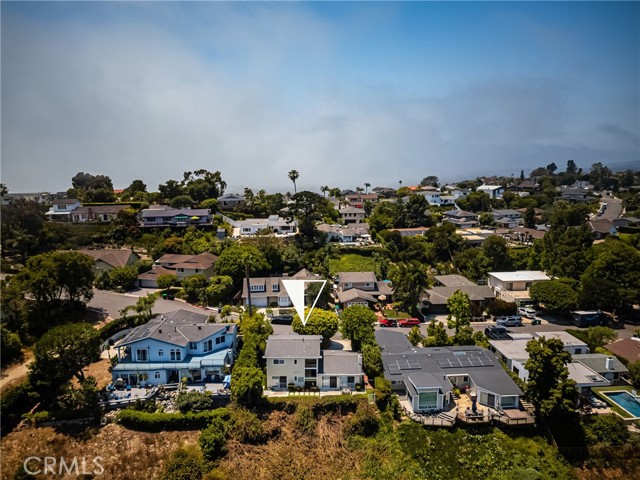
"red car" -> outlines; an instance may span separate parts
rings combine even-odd
[[[397,322],[395,319],[383,318],[382,318],[379,323],[381,327],[397,327]]]
[[[409,318],[407,319],[401,319],[398,323],[400,327],[409,327],[418,326],[420,325],[420,321],[416,318]]]

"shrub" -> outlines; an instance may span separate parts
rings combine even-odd
[[[356,412],[349,420],[346,426],[346,434],[351,435],[372,436],[376,434],[380,425],[380,421],[378,411],[373,406],[366,403],[360,403],[357,408]]]
[[[160,480],[201,480],[205,472],[205,468],[201,452],[194,446],[187,446],[180,448],[172,453],[166,461],[163,471],[160,475]]]
[[[182,413],[193,412],[200,412],[213,409],[214,405],[214,402],[211,394],[194,391],[190,391],[186,392],[181,392],[176,401],[176,406]]]
[[[264,432],[261,421],[259,419],[254,413],[244,409],[239,408],[231,410],[231,418],[229,432],[231,437],[242,443],[258,444],[264,439]]]
[[[316,419],[313,410],[312,406],[307,404],[299,404],[296,408],[295,422],[297,429],[306,434],[311,434],[315,432],[316,423]]]
[[[508,302],[498,298],[491,302],[488,306],[488,313],[493,316],[512,315],[517,313],[517,304]]]
[[[221,458],[225,455],[227,450],[226,447],[227,441],[226,434],[227,426],[223,420],[219,418],[213,420],[207,428],[200,433],[199,443],[206,461],[215,461]]]
[[[219,409],[195,413],[191,412],[187,413],[151,413],[132,410],[122,410],[118,415],[117,419],[118,423],[125,427],[133,430],[146,431],[175,430],[188,430],[201,429],[206,427],[215,419],[221,419],[228,420],[229,416],[229,411],[225,408],[219,408]]]
[[[23,414],[27,412],[38,403],[39,397],[34,390],[28,380],[12,388],[4,389],[0,398],[0,423],[1,431],[3,435],[7,433],[19,423]]]
[[[384,411],[388,408],[391,397],[392,399],[392,394],[391,385],[390,381],[383,377],[376,377],[374,382],[375,386],[375,390],[374,391],[377,405],[380,410]]]
[[[619,446],[623,445],[628,441],[630,434],[623,420],[617,415],[612,414],[610,415],[601,415],[588,417],[583,420],[583,424],[585,431],[585,436],[588,443],[592,445],[598,444],[602,444],[610,446]]]
[[[22,358],[22,344],[18,335],[3,327],[2,326],[0,335],[1,337],[0,344],[0,360],[3,365]]]

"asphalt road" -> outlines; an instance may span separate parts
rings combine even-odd
[[[596,216],[597,219],[604,219],[613,220],[619,218],[622,214],[623,209],[622,204],[622,200],[614,197],[608,197],[603,191],[603,197],[601,202],[606,202],[607,206],[604,211],[601,215]]]

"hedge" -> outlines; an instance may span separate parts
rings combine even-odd
[[[229,411],[225,408],[219,408],[219,409],[195,413],[191,412],[187,413],[151,413],[140,411],[125,409],[118,414],[117,421],[120,425],[133,430],[146,431],[177,430],[193,430],[204,429],[211,423],[214,418],[219,418],[227,421],[230,417]]]
[[[12,388],[4,389],[0,398],[0,409],[1,413],[0,420],[0,431],[2,435],[9,433],[22,419],[22,415],[26,413],[34,407],[38,402],[38,398],[29,381],[25,380],[24,382]]]

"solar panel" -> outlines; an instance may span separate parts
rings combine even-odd
[[[409,359],[408,362],[410,368],[413,369],[420,369],[420,363],[415,359]]]
[[[459,358],[450,358],[449,361],[452,367],[461,367],[462,365],[462,364]]]
[[[480,358],[476,357],[470,357],[469,360],[472,366],[482,366],[482,361]]]
[[[438,362],[441,368],[448,368],[451,366],[447,359],[440,359],[442,360],[438,360]]]
[[[394,375],[395,374],[400,374],[401,372],[400,368],[398,367],[397,363],[393,362],[387,362],[387,366],[390,373],[390,374]]]

